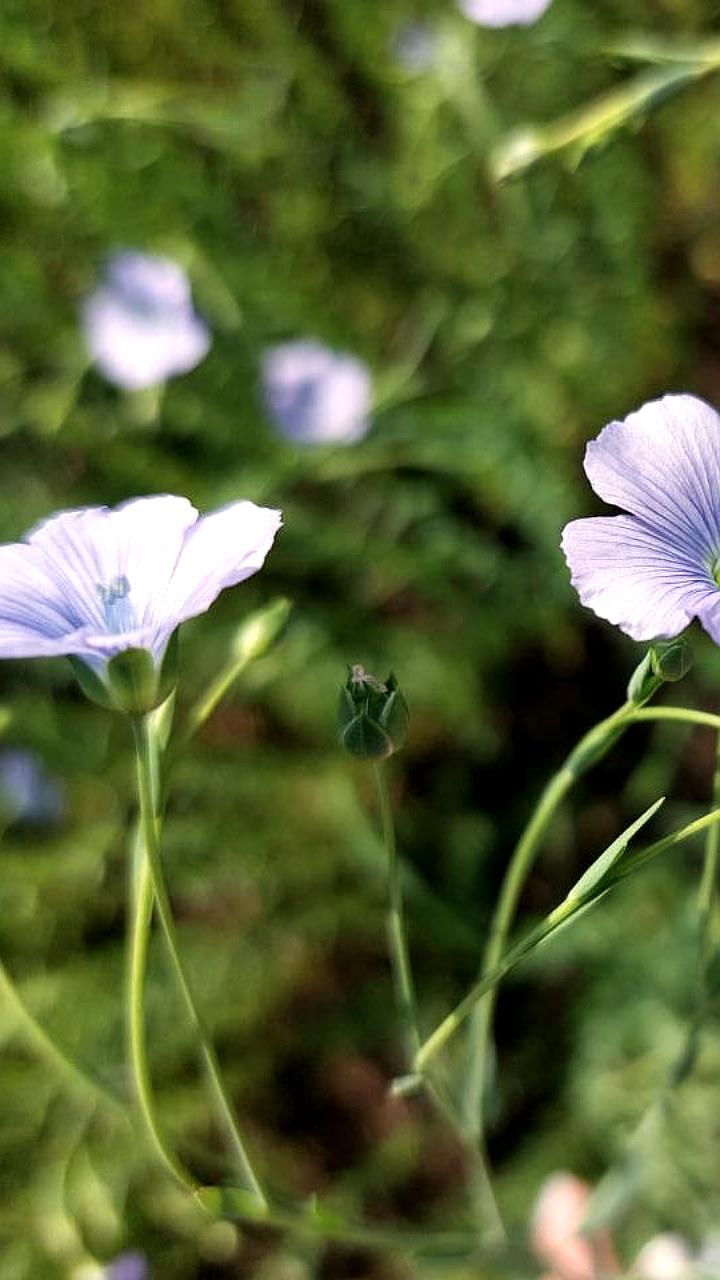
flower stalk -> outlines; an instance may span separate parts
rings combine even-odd
[[[420,1046],[421,1038],[418,1026],[417,1007],[408,946],[403,897],[401,887],[395,830],[385,770],[382,762],[375,762],[373,768],[380,809],[384,840],[387,857],[389,904],[387,919],[388,938],[397,1002],[403,1025],[408,1062],[412,1062]]]
[[[153,887],[149,864],[143,840],[136,841],[131,913],[128,973],[128,1036],[138,1103],[157,1154],[168,1172],[193,1195],[198,1185],[167,1144],[157,1117],[146,1045],[144,1004],[148,949],[153,909]]]
[[[122,1108],[122,1100],[89,1069],[71,1056],[36,1019],[2,961],[0,961],[0,994],[12,1010],[30,1045],[81,1091],[95,1101],[101,1101],[117,1108]]]
[[[188,1185],[184,1172],[165,1148],[158,1129],[145,1059],[142,995],[152,908],[147,899],[153,897],[178,985],[194,1029],[217,1108],[229,1138],[243,1187],[251,1193],[261,1208],[267,1208],[268,1201],[256,1176],[233,1113],[232,1105],[222,1078],[216,1052],[197,1006],[184,962],[179,949],[173,916],[164,880],[159,848],[159,759],[149,716],[132,719],[135,742],[142,839],[142,860],[137,877],[137,891],[131,952],[133,959],[131,970],[130,1019],[134,1061],[139,1073],[139,1088],[141,1103],[150,1131],[164,1161],[180,1179]],[[188,1189],[196,1190],[191,1180]]]
[[[698,1009],[698,1022],[703,1020],[709,997],[709,973],[714,951],[714,921],[718,889],[718,874],[720,870],[720,831],[714,826],[708,830],[706,838],[703,871],[698,896],[699,940],[699,967],[700,971]],[[716,806],[720,805],[720,729],[716,737],[715,760],[713,783],[713,802]]]
[[[403,1026],[408,1067],[412,1067],[421,1048],[417,1004],[410,960],[395,829],[384,763],[376,760],[373,767],[381,815],[384,842],[387,856],[389,901],[387,921],[389,948],[397,1003]],[[426,1072],[419,1082],[411,1074],[399,1085],[421,1083],[433,1105],[448,1125],[453,1129],[466,1150],[472,1166],[471,1189],[479,1220],[484,1230],[483,1243],[502,1244],[507,1238],[483,1155],[444,1088]]]
[[[430,1062],[445,1045],[470,1014],[479,1000],[494,989],[506,974],[537,946],[573,917],[590,906],[623,879],[665,851],[682,843],[720,822],[720,807],[716,807],[673,833],[635,852],[629,853],[605,875],[596,879],[587,893],[572,889],[566,897],[543,921],[507,950],[493,969],[483,975],[423,1043],[414,1063],[414,1069],[419,1074],[424,1074]],[[647,820],[657,808],[657,803],[625,833],[625,838]]]
[[[495,971],[503,955],[523,887],[538,854],[543,836],[566,794],[584,772],[605,755],[630,722],[635,712],[635,705],[628,700],[616,712],[586,733],[570,754],[559,770],[548,782],[511,858],[491,922],[480,974],[481,979]],[[487,996],[475,1011],[469,1038],[468,1062],[463,1104],[464,1121],[480,1142],[484,1139],[483,1102],[486,1085],[488,1050],[495,1004],[495,985],[490,985]]]

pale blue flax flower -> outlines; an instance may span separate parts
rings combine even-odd
[[[115,1258],[108,1266],[104,1273],[106,1280],[149,1280],[149,1272],[145,1255],[138,1251],[132,1250],[124,1253]]]
[[[398,64],[410,74],[418,74],[429,70],[436,63],[439,53],[439,41],[437,35],[429,25],[419,21],[407,21],[398,31],[393,44],[393,53]]]
[[[587,447],[584,467],[594,491],[605,501],[629,514],[573,520],[564,530],[562,544],[576,590],[584,604],[637,641],[674,637],[697,617],[716,643],[720,643],[720,416],[708,405],[692,395],[669,395],[645,405],[622,421],[611,422]]]
[[[110,661],[129,649],[146,651],[154,671],[159,671],[170,638],[182,622],[206,611],[222,590],[245,580],[261,568],[281,522],[280,512],[241,500],[202,517],[186,498],[164,495],[133,499],[116,508],[92,507],[58,513],[34,527],[20,543],[0,545],[0,659],[65,655],[76,658],[104,681]]]
[[[458,6],[468,19],[479,25],[498,28],[510,25],[531,25],[541,17],[549,6],[552,0],[458,0]]]
[[[52,827],[64,817],[65,805],[63,791],[58,781],[48,772],[40,758],[29,750],[20,748],[8,748],[0,752],[0,815],[6,822],[31,827]]]
[[[179,264],[164,257],[128,250],[115,253],[107,264],[104,280],[85,301],[82,312],[83,325],[87,347],[93,360],[107,379],[126,390],[138,390],[160,384],[169,377],[189,371],[203,359],[211,345],[208,327],[193,309],[189,280]]]
[[[281,344],[266,350],[262,363],[263,393],[268,412],[282,435],[296,443],[305,444],[351,444],[362,438],[370,428],[369,416],[372,400],[372,380],[367,366],[355,356],[333,351],[314,339],[300,339]]]

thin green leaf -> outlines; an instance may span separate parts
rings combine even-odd
[[[604,881],[614,866],[624,855],[630,841],[639,830],[649,822],[665,801],[665,797],[661,797],[623,831],[591,865],[571,889],[566,900],[573,901],[577,899],[587,900],[597,886]]]

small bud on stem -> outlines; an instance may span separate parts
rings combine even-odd
[[[688,643],[681,639],[674,639],[670,641],[658,641],[652,644],[632,675],[627,689],[628,699],[637,706],[644,704],[666,682],[675,682],[683,678],[692,665],[692,653]]]
[[[407,705],[392,672],[384,683],[369,673],[358,663],[348,668],[348,677],[340,692],[338,711],[338,737],[341,744],[353,755],[360,759],[373,760],[384,759],[402,747],[406,739],[408,730],[408,712]]]

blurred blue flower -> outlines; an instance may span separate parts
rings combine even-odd
[[[510,25],[531,25],[543,15],[552,0],[457,0],[460,9],[472,22],[489,27],[502,27]]]
[[[159,384],[169,377],[193,369],[203,358],[210,347],[210,334],[206,325],[193,309],[189,281],[181,267],[170,259],[135,251],[121,251],[112,256],[107,265],[104,280],[85,301],[82,312],[85,339],[92,358],[108,380],[127,390],[137,390]]]
[[[0,545],[0,658],[74,655],[101,674],[109,659],[127,649],[147,649],[159,665],[170,637],[182,621],[205,612],[221,591],[246,579],[261,568],[282,519],[279,512],[242,500],[202,517],[186,498],[163,495],[134,499],[114,509],[92,507],[58,513],[33,528],[20,543]]]
[[[593,489],[606,502],[631,513],[572,521],[563,532],[563,549],[581,602],[637,640],[676,636],[697,616],[716,643],[720,643],[720,417],[709,405],[691,395],[670,395],[645,405],[622,421],[612,421],[586,449],[585,469]]]
[[[138,1251],[127,1251],[120,1255],[109,1264],[105,1272],[106,1280],[149,1280],[149,1271],[145,1255]]]
[[[404,23],[398,32],[393,45],[393,51],[397,61],[403,69],[411,73],[420,73],[430,69],[437,59],[439,47],[437,35],[427,24],[418,21]]]
[[[372,384],[369,370],[362,361],[351,355],[333,351],[316,340],[304,339],[281,344],[267,350],[262,361],[264,399],[269,413],[281,433],[294,442],[303,444],[354,443],[363,437],[371,427],[369,416],[372,399]]]
[[[0,814],[6,821],[31,826],[52,826],[62,819],[65,807],[63,790],[58,781],[49,774],[41,761],[33,752],[20,748],[8,749],[0,752]]]

